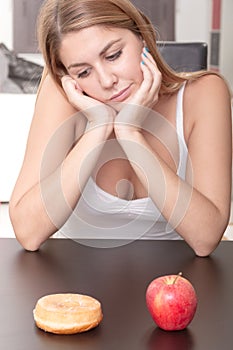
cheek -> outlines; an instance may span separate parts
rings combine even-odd
[[[136,83],[141,83],[143,78],[143,74],[140,65],[140,61],[135,58],[133,60],[129,60],[123,64],[121,66],[119,72],[119,76],[123,79],[132,81]]]
[[[143,80],[143,73],[140,66],[140,63],[137,62],[136,61],[134,65],[132,61],[132,64],[128,68],[125,73],[125,76],[127,76],[129,81],[130,80],[133,81],[134,85],[135,83],[135,87],[138,86],[138,88],[141,84]]]
[[[100,92],[100,89],[96,80],[94,79],[85,79],[82,81],[79,80],[79,85],[83,92],[89,96],[95,98],[95,99],[99,99],[99,95],[98,92]]]
[[[137,76],[137,83],[138,81],[141,85],[141,83],[143,79],[143,73],[140,66],[140,62],[136,65],[135,70],[135,76]]]
[[[135,45],[135,47],[130,49],[129,53],[130,59],[130,65],[131,69],[133,69],[138,76],[142,77],[142,72],[141,68],[140,63],[142,59],[141,52],[142,54],[143,45],[142,47],[141,43],[137,45]]]
[[[136,52],[129,53],[128,58],[125,60],[124,61],[123,66],[121,70],[122,74],[123,72],[126,78],[127,77],[135,81],[140,83],[141,82],[143,78],[143,74],[140,66],[141,58],[141,51],[137,51],[139,52],[134,53]]]

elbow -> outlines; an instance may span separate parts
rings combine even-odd
[[[195,232],[193,232],[193,237],[196,237],[196,239],[192,241],[190,245],[193,250],[198,257],[207,257],[213,253],[218,246],[223,236],[228,224],[229,220],[229,213],[226,212],[222,215],[216,216],[216,220],[208,223],[207,225],[203,225],[198,229],[199,233],[198,235],[195,235]]]
[[[204,239],[200,240],[195,242],[192,247],[197,257],[207,257],[211,255],[218,246],[225,231],[225,229],[223,230],[219,230],[216,232],[203,232],[203,236],[205,234],[207,238],[209,237],[209,239]]]
[[[199,257],[205,258],[206,257],[210,256],[213,251],[214,251],[216,247],[213,248],[209,247],[194,247],[193,249],[196,256]]]
[[[26,239],[22,239],[22,237],[16,235],[16,238],[20,244],[26,251],[31,252],[35,252],[39,250],[40,246],[41,245],[39,245],[32,241],[34,240],[27,239],[26,241]]]
[[[210,241],[205,240],[201,240],[199,241],[194,243],[192,247],[193,250],[196,255],[196,256],[201,257],[206,257],[210,256],[217,247],[219,243],[219,240],[208,240]]]
[[[13,225],[14,232],[17,240],[22,247],[27,251],[32,252],[38,251],[41,245],[41,243],[39,243],[33,236],[35,235],[28,233],[30,232],[26,232],[25,229],[20,227],[21,226]]]
[[[10,204],[9,207],[9,215],[16,239],[25,250],[33,252],[38,250],[40,248],[41,242],[38,242],[38,240],[32,232],[29,232],[29,230],[24,219],[23,221],[18,212],[17,211],[17,209]]]
[[[25,231],[24,229],[19,227],[15,227],[14,230],[16,238],[20,244],[26,251],[33,252],[38,251],[41,245],[41,242],[38,242],[35,238],[33,234]]]

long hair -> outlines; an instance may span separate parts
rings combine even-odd
[[[166,64],[159,51],[156,44],[156,32],[154,27],[148,17],[128,0],[45,0],[41,8],[38,18],[38,25],[37,29],[38,35],[39,48],[43,55],[46,67],[48,71],[57,83],[61,85],[60,79],[62,74],[67,74],[66,69],[60,59],[59,51],[62,39],[66,34],[95,25],[101,25],[105,27],[115,27],[127,29],[139,36],[144,40],[158,67],[162,75],[162,80],[160,94],[165,94],[175,92],[186,79],[193,79],[206,73],[204,72],[180,74],[174,71]]]

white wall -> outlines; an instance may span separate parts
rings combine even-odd
[[[204,41],[209,44],[210,37],[211,15],[212,4],[212,0],[176,0],[176,24],[175,32],[177,41]]]
[[[0,104],[1,108],[0,119],[0,173],[0,201],[6,202],[9,201],[15,183],[21,167],[26,146],[27,137],[33,114],[36,97],[36,94],[14,94],[0,93]]]
[[[210,38],[212,15],[212,0],[176,0],[176,41],[205,41],[210,48]],[[220,51],[220,71],[227,79],[233,92],[233,45],[231,44],[233,35],[233,23],[232,19],[233,9],[233,0],[222,0],[221,17]]]
[[[220,68],[221,72],[227,79],[233,91],[233,47],[232,43],[233,39],[233,21],[232,17],[233,13],[233,0],[223,0],[222,8],[221,25],[220,51]]]
[[[0,9],[0,43],[4,43],[9,49],[13,49],[13,24],[12,26],[13,20],[13,0],[1,0]]]

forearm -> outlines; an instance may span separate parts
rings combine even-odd
[[[226,227],[230,210],[222,210],[228,206],[217,205],[194,187],[191,182],[183,181],[167,164],[155,151],[151,149],[144,137],[139,131],[129,132],[125,127],[125,131],[118,134],[118,140],[127,156],[137,176],[142,184],[157,207],[165,218],[171,225],[187,242],[194,250],[197,255],[208,255],[217,245]],[[226,202],[230,202],[230,198],[226,198]]]
[[[43,178],[23,195],[17,201],[13,199],[10,203],[10,215],[16,236],[20,243],[28,250],[37,250],[41,244],[61,227],[65,222],[78,202],[82,190],[92,171],[101,152],[102,148],[110,133],[110,129],[107,125],[89,129],[81,138],[57,168],[55,171]]]

